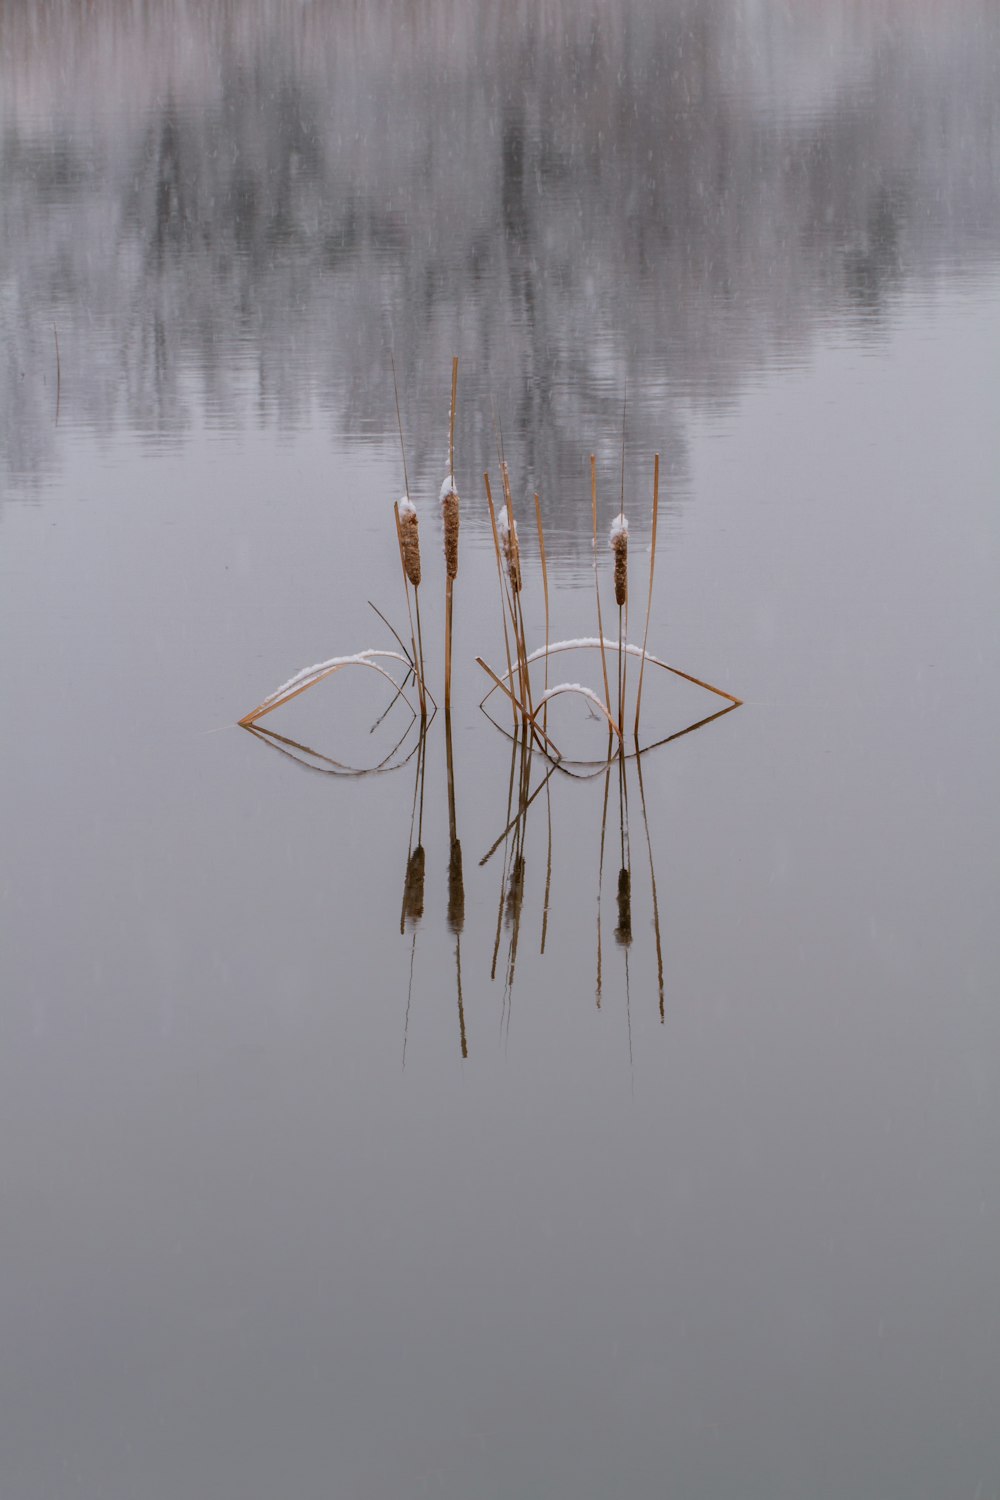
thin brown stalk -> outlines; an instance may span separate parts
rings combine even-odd
[[[537,491],[534,496],[539,543],[543,585],[545,618],[545,640],[544,681],[543,692],[547,692],[549,679],[548,672],[548,652],[550,628],[549,597],[545,544],[539,496]],[[547,729],[547,703],[545,703],[543,714],[543,727]]]
[[[513,682],[513,670],[507,621],[507,605],[500,543],[488,472],[483,474],[491,522],[501,600],[501,614],[509,681]],[[514,727],[516,731],[518,720],[518,702],[513,694],[508,694],[513,704]]]
[[[417,645],[419,656],[419,661],[421,692],[421,716],[426,718],[426,696],[423,690],[424,674],[424,656],[422,644],[422,632],[419,602],[419,590],[414,587],[414,596],[417,631]]]
[[[447,918],[448,927],[455,939],[456,980],[461,1052],[463,1058],[467,1058],[468,1052],[462,986],[460,941],[465,919],[465,898],[461,844],[458,835],[452,738],[450,716],[446,711],[445,722],[449,834],[449,851]]]
[[[410,661],[411,669],[413,666],[413,662],[401,637],[386,617],[371,600],[367,600],[369,605],[386,626]]]
[[[643,642],[643,654],[641,659],[634,726],[634,737],[638,743],[641,702],[653,591],[657,535],[658,510],[659,470],[660,457],[657,452],[654,457],[652,524],[650,554],[649,588]]]
[[[541,935],[540,955],[544,957],[549,913],[552,870],[552,830],[551,797],[546,778],[547,820],[547,850],[546,877]]]
[[[450,713],[452,666],[453,608],[453,585],[458,572],[460,512],[459,498],[454,486],[454,441],[457,395],[458,357],[454,356],[452,366],[452,383],[449,434],[449,478],[450,490],[443,498],[442,507],[446,572],[445,633],[445,710]]]
[[[593,561],[597,607],[598,629],[604,686],[608,718],[613,722],[611,711],[611,703],[605,649],[597,561],[597,493],[596,456],[591,453],[590,460],[593,536]]]
[[[603,880],[603,865],[610,778],[610,762],[605,775],[605,783],[601,830],[597,903],[597,961],[596,984],[596,1008],[601,1009],[602,977],[601,900]]]
[[[426,715],[426,708],[422,665],[417,647],[417,636],[415,631],[409,591],[409,582],[399,510],[399,505],[397,501],[394,505],[394,514],[408,616],[411,634],[412,656],[417,683],[422,717]]]
[[[661,1025],[665,1018],[664,977],[662,947],[656,883],[651,839],[645,800],[641,764],[641,755],[636,755],[636,764],[640,793],[641,805],[649,862],[651,885],[655,942],[657,958],[659,1005]]]
[[[505,844],[503,867],[501,876],[497,923],[491,968],[491,980],[495,980],[501,935],[507,879],[507,848]],[[508,826],[513,802],[514,774],[517,761],[518,737],[515,736],[512,743],[511,762],[508,792],[507,812]]]
[[[481,657],[476,657],[475,661],[487,674],[493,682],[495,687],[500,689],[522,713],[527,721],[528,717],[524,704],[513,694],[512,687],[506,684]],[[558,763],[562,758],[560,752],[545,730],[535,722],[533,728],[535,735],[540,737],[548,747],[552,757]]]
[[[59,343],[57,328],[53,324],[53,331],[55,347],[57,382],[55,421],[58,423],[60,413],[61,393],[61,367]]]
[[[445,620],[445,678],[444,703],[446,715],[450,715],[451,705],[452,645],[453,601],[453,579],[449,576],[446,581]]]
[[[508,467],[501,459],[501,472],[508,526],[504,544],[510,590],[510,595],[522,699],[531,714],[530,672],[528,667],[521,599],[522,579],[519,544]]]
[[[452,366],[452,382],[449,439],[449,474],[453,476],[454,472],[454,441],[457,395],[457,386],[459,359],[454,355]]]

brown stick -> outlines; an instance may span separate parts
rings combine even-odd
[[[548,692],[548,651],[550,627],[549,620],[549,594],[547,576],[547,566],[542,518],[539,497],[537,491],[534,496],[541,562],[545,613],[545,649],[544,692]],[[547,703],[545,703],[543,714],[543,724],[547,729]]]
[[[653,500],[649,587],[643,643],[643,655],[641,660],[634,727],[634,738],[638,740],[642,689],[653,593],[657,534],[658,509],[659,469],[660,456],[657,452],[654,457]]]
[[[590,457],[593,533],[593,562],[597,605],[598,629],[608,720],[614,725],[614,721],[611,712],[611,703],[604,642],[597,560],[597,496],[596,457],[592,453]],[[615,726],[620,739],[621,731],[620,726]]]
[[[484,479],[493,535],[501,600],[501,613],[504,637],[505,651],[508,669],[508,680],[513,682],[513,671],[507,622],[507,603],[504,583],[503,566],[495,511],[488,473],[484,473]],[[514,706],[514,726],[516,731],[518,721],[517,714],[517,700],[512,694],[508,694]]]
[[[449,474],[453,480],[454,472],[454,437],[456,410],[458,368],[459,362],[458,357],[454,355],[452,367],[452,384],[449,441]]]
[[[426,716],[426,708],[424,691],[422,663],[417,648],[417,637],[415,631],[409,593],[409,582],[406,567],[398,502],[394,502],[394,514],[407,609],[411,633],[411,642],[413,653],[414,670],[417,682],[422,717]]]
[[[445,686],[444,703],[446,715],[450,714],[451,702],[452,646],[453,596],[453,579],[449,577],[446,581],[446,619],[445,642]]]
[[[502,681],[488,664],[480,657],[476,657],[475,661],[484,670],[494,683],[521,711],[526,721],[530,721],[530,717],[523,702],[519,700],[508,686]],[[561,752],[542,727],[531,720],[534,735],[541,738],[550,748],[552,754],[557,762],[562,759]]]
[[[60,411],[61,389],[61,368],[59,344],[57,328],[53,325],[57,374],[57,391],[56,400],[55,421],[58,423]]]

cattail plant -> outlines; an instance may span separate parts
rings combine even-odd
[[[590,454],[590,463],[592,511],[592,545],[598,627],[598,636],[602,667],[607,715],[613,724],[604,639],[602,615],[597,567],[597,496],[596,455]],[[621,733],[620,724],[617,728],[620,737]]]
[[[419,586],[421,579],[421,565],[418,518],[415,507],[407,494],[395,503],[394,512],[410,629],[414,663],[422,718],[426,718],[427,711],[419,602]],[[409,587],[413,588],[414,608],[410,606]],[[416,628],[414,631],[414,610],[416,617]]]
[[[522,586],[520,559],[520,552],[516,521],[509,515],[506,504],[501,510],[497,519],[498,531],[511,590],[515,596],[520,594]]]
[[[410,614],[411,634],[417,671],[421,718],[426,719],[427,709],[419,600],[419,587],[421,580],[421,566],[418,517],[410,497],[394,358],[390,355],[400,443],[405,493],[395,507],[396,527],[404,579],[414,590],[414,609],[416,617],[416,633],[413,632],[413,620],[407,593],[407,607]]]
[[[408,497],[403,496],[398,504],[398,510],[404,573],[415,591],[419,587],[421,580],[421,563],[418,519],[415,507]]]
[[[451,691],[453,616],[453,585],[458,573],[459,549],[460,504],[454,477],[454,437],[457,391],[458,359],[456,355],[452,364],[452,387],[449,432],[449,470],[440,491],[446,571],[445,678],[445,712],[450,713]]]
[[[628,560],[628,521],[622,510],[615,519],[610,529],[609,543],[614,559],[614,586],[615,598],[618,609],[618,721],[620,727],[623,723],[626,680],[626,654],[623,648],[623,639],[627,644]]]
[[[657,533],[660,454],[656,452],[654,459],[652,516],[652,524],[650,552],[649,586],[637,696],[634,729],[634,737],[638,748],[641,699],[646,659],[654,580]]]

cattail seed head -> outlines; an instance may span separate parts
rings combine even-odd
[[[411,501],[406,498],[399,502],[398,510],[404,570],[409,581],[414,588],[418,588],[421,580],[421,566],[418,521],[416,510]]]
[[[403,906],[403,928],[407,922],[414,927],[422,918],[424,911],[424,892],[426,857],[423,845],[417,845],[410,854],[407,865],[404,883]]]
[[[447,920],[450,931],[455,935],[460,934],[464,927],[465,901],[461,843],[456,839],[451,842],[448,878],[448,899]]]
[[[619,870],[617,894],[618,916],[618,924],[615,930],[615,938],[620,945],[627,947],[632,943],[631,888],[630,872],[626,867]]]
[[[457,576],[458,570],[460,511],[459,497],[455,488],[453,476],[449,475],[444,482],[441,489],[441,500],[444,535],[444,545],[447,577],[452,580]]]
[[[497,519],[498,530],[502,546],[512,590],[515,595],[520,593],[522,585],[520,563],[520,555],[516,521],[510,520],[506,505],[501,511]]]
[[[628,577],[628,522],[624,514],[619,514],[612,525],[609,536],[609,543],[614,554],[614,582],[616,603],[620,609],[627,602]]]

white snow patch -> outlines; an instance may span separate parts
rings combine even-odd
[[[511,523],[506,506],[504,506],[497,517],[497,526],[501,541],[506,544],[509,538],[511,527]],[[517,526],[515,520],[513,526],[514,536],[517,537]]]
[[[416,515],[416,508],[414,504],[405,494],[398,502],[398,510],[401,518],[410,515]]]
[[[595,703],[602,711],[606,713],[606,706],[593,690],[583,684],[567,682],[555,686],[549,689],[544,693],[539,701],[539,706],[558,695],[565,693],[572,693],[581,695]]]
[[[373,658],[379,657],[395,659],[409,666],[408,659],[397,652],[382,649],[370,648],[360,652],[333,658],[300,670],[278,688],[267,696],[263,703],[268,703],[283,696],[295,687],[304,685],[312,679],[335,668],[354,663],[367,663]]]
[[[619,513],[612,523],[609,533],[609,545],[613,548],[616,540],[623,535],[627,538],[629,529],[629,523],[624,513]]]
[[[449,494],[453,493],[457,494],[457,489],[453,474],[449,474],[445,478],[441,486],[439,494],[439,500],[442,504]]]

